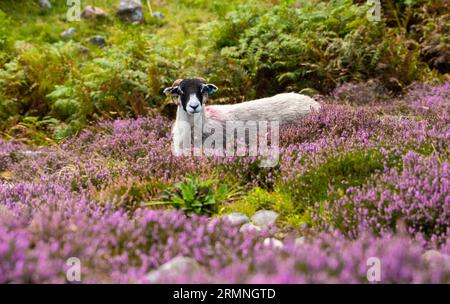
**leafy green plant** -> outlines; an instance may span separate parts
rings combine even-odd
[[[419,56],[420,51],[415,41],[404,35],[404,29],[390,28],[382,22],[372,22],[367,19],[367,5],[354,5],[350,0],[331,1],[329,2],[312,0],[293,5],[277,5],[267,10],[245,6],[230,13],[228,18],[217,23],[212,29],[213,37],[212,47],[219,51],[224,60],[233,61],[244,68],[258,97],[265,96],[283,91],[300,91],[306,88],[310,88],[327,93],[339,84],[347,81],[377,78],[390,87],[401,90],[404,86],[428,74],[425,66],[420,63]]]
[[[8,32],[10,23],[5,13],[1,10],[0,11],[0,66],[2,66],[4,59],[5,61],[6,55],[6,51],[8,44]]]
[[[187,215],[196,214],[201,214],[212,215],[218,212],[220,203],[230,199],[238,193],[238,190],[225,184],[217,182],[215,179],[211,178],[205,181],[203,181],[196,177],[190,177],[184,181],[176,184],[172,189],[166,192],[166,194],[171,204],[174,208],[183,210]]]

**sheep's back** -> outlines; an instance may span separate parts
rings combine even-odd
[[[309,96],[293,93],[282,93],[271,97],[259,99],[231,105],[212,105],[206,107],[206,115],[208,119],[219,121],[224,121],[228,120],[235,121],[279,121],[281,125],[310,114],[313,110],[317,110],[320,108],[320,104]]]

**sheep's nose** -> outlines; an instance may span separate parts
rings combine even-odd
[[[191,104],[191,108],[194,110],[200,105],[194,105],[196,106],[192,105]]]

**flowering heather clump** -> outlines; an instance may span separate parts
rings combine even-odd
[[[450,82],[446,82],[446,83],[440,86],[434,87],[429,87],[425,89],[421,89],[413,90],[405,99],[409,104],[409,105],[417,114],[425,116],[428,119],[436,123],[440,123],[448,125],[450,122]]]
[[[17,144],[15,144],[12,142],[8,142],[1,139],[0,140],[0,172],[5,170],[11,165],[14,160],[15,156],[15,152],[21,148],[22,148],[22,146]]]
[[[365,108],[353,108],[349,106],[339,105],[324,104],[319,112],[314,113],[292,126],[283,127],[281,131],[281,144],[284,146],[306,142],[310,142],[325,138],[334,137],[347,137],[352,135],[359,131],[365,131],[374,134],[383,130],[389,132],[392,127],[388,122],[385,122],[374,113]]]
[[[191,256],[204,265],[210,267],[221,267],[248,255],[254,255],[253,251],[262,246],[262,242],[257,241],[263,236],[239,234],[239,227],[218,219],[211,221],[205,217],[186,218],[182,213],[174,211],[170,212],[147,210],[137,210],[132,219],[122,210],[115,210],[109,206],[101,206],[86,199],[85,195],[78,195],[62,188],[43,184],[33,185],[2,186],[0,196],[7,206],[0,214],[2,245],[0,252],[0,283],[38,282],[64,282],[65,276],[63,265],[70,256],[78,257],[83,263],[84,282],[131,282],[143,279],[146,273],[178,255]],[[21,204],[25,199],[28,204]]]
[[[331,94],[334,102],[344,103],[346,104],[367,105],[373,103],[377,103],[384,102],[390,99],[389,93],[383,86],[379,81],[374,80],[370,80],[366,82],[352,83],[346,83],[336,88]]]
[[[280,283],[328,282],[366,282],[367,259],[374,256],[382,261],[383,282],[446,282],[450,275],[449,265],[428,264],[422,256],[422,248],[404,236],[376,238],[369,236],[362,237],[357,241],[351,241],[340,235],[319,235],[300,246],[288,240],[284,248],[280,249],[265,245],[263,241],[270,231],[247,233],[240,232],[238,227],[225,220],[194,216],[189,218],[176,211],[138,210],[131,219],[127,213],[91,202],[82,196],[60,188],[43,184],[37,185],[21,185],[2,187],[1,197],[6,203],[8,211],[0,213],[0,283],[48,282],[65,282],[65,261],[72,256],[78,257],[83,265],[83,282],[147,282],[147,272],[178,256],[192,257],[201,267],[197,273],[181,273],[175,281],[188,283],[199,282],[253,283],[263,282]],[[158,282],[167,282],[163,275]],[[63,192],[64,201],[58,199]],[[25,199],[29,204],[21,203]]]
[[[195,282],[254,283],[367,283],[367,258],[374,257],[381,259],[382,283],[450,282],[450,233],[449,146],[450,139],[449,106],[450,87],[447,83],[437,87],[415,86],[409,94],[389,106],[369,105],[355,107],[336,103],[324,104],[321,110],[281,131],[280,164],[273,168],[260,168],[257,157],[174,157],[171,152],[170,121],[157,115],[135,119],[103,121],[58,145],[36,148],[0,140],[0,283],[39,282],[66,282],[66,262],[69,257],[78,257],[82,264],[82,282],[152,282],[152,274],[163,264],[181,256],[192,258],[198,264],[193,272],[158,276],[158,282],[191,283]],[[189,176],[205,179],[211,178],[231,186],[238,185],[244,196],[257,186],[276,199],[271,206],[279,212],[278,227],[247,232],[220,217],[186,216],[181,212],[170,209],[161,200],[163,191]],[[306,237],[305,243],[301,245],[286,236],[286,230]],[[240,194],[227,201],[213,210],[233,210],[233,204]],[[281,238],[284,243],[267,244],[266,237]],[[243,197],[238,206],[245,212],[246,201]],[[437,251],[427,255],[431,247]],[[402,222],[406,229],[397,229]]]
[[[387,234],[379,239],[367,234],[362,236],[357,241],[350,241],[338,233],[316,235],[313,239],[300,246],[288,241],[282,249],[271,247],[262,248],[256,255],[215,270],[209,277],[203,273],[191,275],[186,280],[186,276],[181,276],[175,280],[171,278],[161,280],[166,283],[188,283],[211,282],[234,283],[282,283],[286,284],[299,283],[367,283],[367,261],[374,257],[379,258],[381,266],[381,281],[385,283],[440,283],[449,282],[450,268],[449,262],[444,254],[434,256],[428,261],[424,258],[421,246],[416,242],[403,235],[392,236]]]
[[[449,236],[450,230],[450,163],[446,161],[441,161],[438,156],[434,154],[427,158],[414,152],[410,152],[403,157],[402,171],[397,168],[385,168],[384,172],[377,178],[375,183],[359,189],[351,187],[347,189],[345,196],[334,202],[329,202],[327,213],[331,219],[327,219],[326,223],[339,228],[353,236],[357,233],[357,228],[369,229],[378,233],[388,230],[394,230],[398,221],[402,220],[406,223],[408,230],[411,234],[421,234],[432,241],[445,242]]]

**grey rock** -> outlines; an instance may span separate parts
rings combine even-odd
[[[61,37],[64,39],[69,39],[73,37],[76,32],[76,29],[72,27],[68,28],[68,29],[61,33]]]
[[[179,256],[169,261],[162,265],[157,269],[148,273],[147,276],[147,280],[151,283],[157,283],[169,281],[172,281],[181,276],[192,275],[197,272],[204,272],[205,270],[197,261],[189,257]]]
[[[256,232],[261,230],[261,227],[255,225],[251,223],[247,223],[243,225],[242,225],[239,231],[242,232],[246,233],[247,232]]]
[[[265,227],[269,225],[274,224],[279,215],[279,214],[273,211],[269,210],[261,210],[259,211],[258,211],[253,215],[251,219],[254,224],[261,227]]]
[[[121,0],[119,6],[117,10],[117,15],[123,20],[131,22],[143,22],[144,20],[144,16],[142,8],[140,1],[134,0]]]
[[[86,19],[100,19],[105,18],[107,17],[107,13],[102,9],[94,6],[87,6],[81,13],[81,18]]]
[[[51,2],[50,4],[49,0],[39,0],[39,4],[41,7],[42,8],[47,9],[51,9],[52,7]]]
[[[275,238],[265,238],[263,242],[263,245],[269,247],[273,247],[278,249],[282,249],[284,246],[283,242]]]
[[[100,46],[101,47],[106,46],[106,41],[104,37],[99,35],[97,35],[95,36],[90,37],[86,40],[90,43],[94,45]]]
[[[235,213],[231,213],[225,216],[226,219],[235,225],[241,225],[249,222],[249,219],[245,214],[236,212]]]

